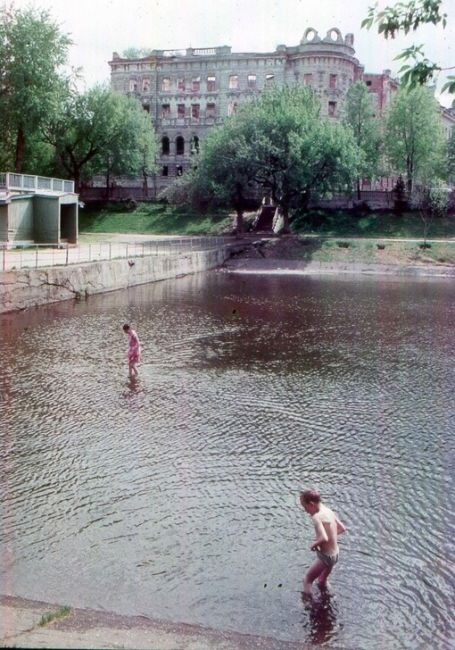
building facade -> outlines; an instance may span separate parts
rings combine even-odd
[[[137,59],[125,59],[114,53],[110,63],[112,89],[137,97],[148,112],[159,141],[157,168],[153,191],[154,196],[190,165],[192,156],[211,127],[222,123],[225,118],[235,112],[239,104],[249,100],[271,84],[301,84],[312,87],[320,98],[322,114],[333,120],[340,116],[347,89],[358,80],[364,80],[375,99],[378,115],[382,114],[398,84],[388,69],[380,74],[366,74],[355,55],[353,34],[347,34],[344,38],[337,28],[332,28],[322,38],[314,28],[307,28],[298,46],[278,45],[274,52],[262,53],[233,53],[229,46],[199,49],[189,48],[185,50],[154,50],[148,57]]]

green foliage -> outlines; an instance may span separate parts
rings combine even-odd
[[[374,178],[378,172],[380,161],[380,136],[379,123],[375,116],[375,111],[371,95],[363,82],[359,81],[350,87],[347,93],[344,108],[343,122],[352,130],[356,144],[360,149],[363,155],[360,164],[359,173],[364,177]]]
[[[2,128],[0,132],[0,159],[5,168],[22,172],[25,162],[26,146],[30,154],[30,141],[38,142],[40,132],[58,108],[60,95],[68,91],[69,79],[62,73],[62,67],[67,61],[68,49],[71,42],[68,36],[61,33],[58,25],[52,21],[49,12],[33,8],[17,9],[13,6],[9,8],[5,6],[0,10],[0,113],[2,117]],[[36,153],[31,157],[39,158]]]
[[[46,130],[46,140],[55,147],[56,155],[65,174],[74,179],[78,188],[81,179],[100,173],[108,175],[112,173],[121,174],[148,173],[153,171],[156,140],[148,117],[137,100],[115,92],[106,87],[98,85],[81,95],[75,94],[65,97],[58,114]]]
[[[122,57],[128,59],[137,59],[149,57],[152,53],[152,48],[142,48],[130,47],[123,51]]]
[[[449,181],[453,183],[455,182],[455,128],[453,128],[449,139],[447,143],[447,176]]]
[[[220,127],[211,131],[202,145],[196,176],[204,180],[208,194],[229,203],[238,213],[238,228],[241,229],[241,217],[246,198],[253,188],[259,189],[263,195],[269,195],[282,212],[285,230],[289,228],[288,219],[290,207],[307,202],[311,194],[324,194],[334,188],[349,188],[358,170],[361,156],[351,131],[340,124],[321,118],[319,100],[310,89],[297,86],[278,88],[270,88],[258,97],[240,106],[239,110]]]
[[[420,86],[412,89],[401,88],[394,97],[388,111],[385,130],[385,147],[387,156],[394,172],[406,174],[408,191],[411,192],[416,180],[440,177],[444,176],[444,143],[438,105],[428,88]]]
[[[69,616],[71,613],[71,608],[67,606],[63,606],[56,611],[47,613],[43,615],[38,623],[38,626],[43,627],[47,625],[53,621],[59,619]]]
[[[369,29],[376,25],[379,34],[383,34],[385,38],[393,38],[400,32],[407,34],[411,31],[416,31],[421,24],[441,24],[444,29],[447,23],[447,14],[441,12],[442,0],[409,0],[405,2],[398,2],[392,6],[387,6],[382,11],[378,10],[377,5],[369,8],[367,17],[362,22],[361,26]],[[418,46],[414,45],[403,50],[395,59],[414,62],[403,65],[400,71],[402,84],[411,88],[425,84],[434,78],[435,74],[443,70],[438,64],[430,62],[425,56],[422,45]],[[455,76],[448,76],[447,81],[442,88],[442,92],[455,93]]]

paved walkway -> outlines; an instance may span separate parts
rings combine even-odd
[[[127,650],[303,650],[308,646],[299,642],[288,642],[266,637],[239,634],[234,632],[224,632],[193,625],[153,620],[143,616],[123,616],[103,611],[84,609],[72,609],[65,613],[60,606],[2,595],[0,599],[0,647],[86,649],[123,648]],[[53,619],[46,623],[42,617],[47,617]]]

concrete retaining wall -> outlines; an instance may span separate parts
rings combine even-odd
[[[24,269],[0,273],[0,313],[22,309],[73,298],[79,298],[87,295],[105,292],[203,271],[219,266],[231,255],[231,248],[226,246],[219,249],[190,252],[178,255],[166,255],[129,259],[121,259],[61,267],[53,267],[42,269]]]

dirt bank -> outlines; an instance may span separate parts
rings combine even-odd
[[[57,605],[7,596],[0,596],[0,647],[43,648],[114,648],[156,650],[304,650],[306,645],[296,642],[288,642],[266,637],[219,631],[200,626],[156,620],[143,616],[123,616],[110,612],[87,609],[65,609]]]

